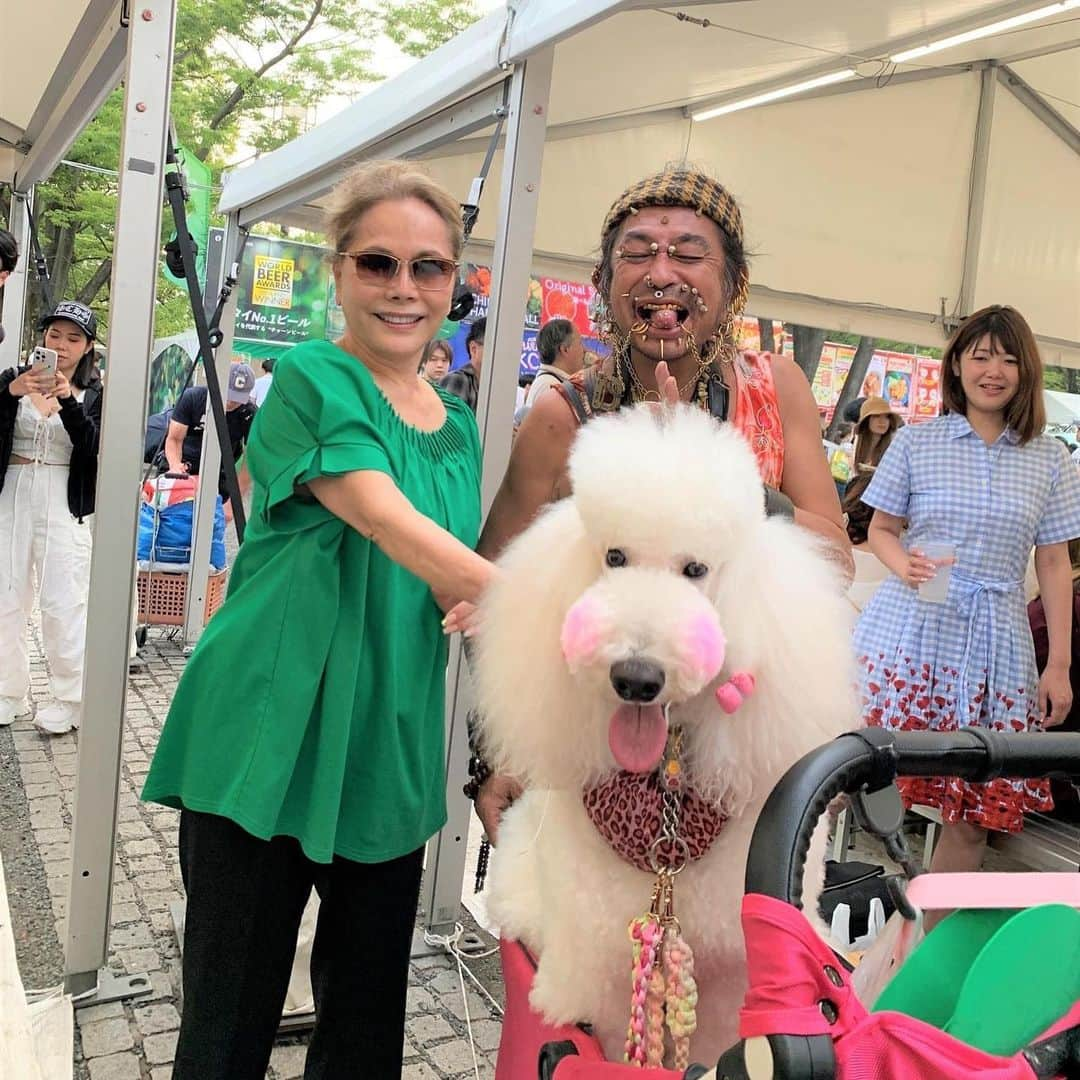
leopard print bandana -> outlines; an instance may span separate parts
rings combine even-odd
[[[657,772],[643,774],[622,771],[583,792],[583,804],[593,825],[614,851],[623,859],[638,869],[648,873],[656,872],[649,858],[652,846],[659,836],[661,828],[663,795]],[[691,862],[701,858],[714,843],[727,819],[726,815],[702,799],[689,787],[681,795],[678,836],[686,844]],[[656,850],[657,866],[670,866],[676,858],[671,843],[660,843]]]

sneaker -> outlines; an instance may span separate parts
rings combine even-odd
[[[10,726],[16,718],[27,716],[30,712],[30,705],[25,697],[20,698],[16,697],[0,696],[0,727]]]
[[[38,711],[34,719],[34,724],[40,731],[54,735],[61,735],[79,727],[81,710],[80,704],[76,702],[54,701],[53,703]]]

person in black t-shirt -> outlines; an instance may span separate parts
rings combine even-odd
[[[199,475],[203,433],[209,409],[208,391],[205,386],[187,388],[181,396],[171,416],[165,443],[165,453],[169,472]],[[226,400],[226,419],[234,461],[241,457],[256,410],[250,399],[255,382],[254,371],[248,364],[239,363],[231,366],[228,378]],[[224,499],[228,501],[223,468],[219,477],[219,490]]]

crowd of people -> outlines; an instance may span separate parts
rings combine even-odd
[[[228,598],[201,638],[175,694],[142,797],[180,809],[180,862],[188,900],[183,968],[185,999],[174,1080],[254,1080],[264,1075],[286,992],[301,915],[313,887],[322,899],[311,962],[317,1012],[306,1076],[344,1075],[361,1059],[373,1077],[400,1073],[409,949],[425,842],[446,822],[443,728],[446,633],[465,628],[504,548],[551,502],[569,495],[568,454],[581,425],[643,403],[685,403],[735,427],[750,443],[760,471],[763,509],[814,533],[850,579],[859,553],[878,561],[882,580],[864,606],[854,635],[865,724],[895,729],[1037,731],[1062,724],[1072,709],[1078,612],[1076,538],[1080,536],[1080,474],[1062,444],[1043,434],[1042,365],[1033,333],[1018,311],[997,304],[970,315],[948,341],[942,361],[944,416],[906,428],[881,397],[864,399],[853,428],[849,475],[839,483],[822,448],[817,406],[806,378],[790,357],[740,349],[734,326],[746,303],[751,275],[739,203],[713,176],[673,166],[628,186],[599,225],[597,328],[611,353],[591,364],[574,323],[554,318],[538,332],[541,367],[522,397],[510,461],[486,521],[481,522],[479,437],[474,416],[485,365],[485,319],[470,324],[462,367],[438,332],[450,309],[464,241],[457,200],[409,162],[373,162],[356,167],[336,189],[327,228],[345,331],[338,342],[312,341],[292,349],[258,379],[247,365],[234,365],[228,381],[228,430],[252,477],[252,521],[233,569]],[[24,633],[36,579],[56,707],[37,716],[45,731],[77,725],[101,384],[92,360],[97,321],[83,305],[66,301],[42,320],[43,346],[56,351],[55,371],[36,362],[0,376],[0,529],[10,540],[0,563],[0,630],[10,661],[0,671],[0,725],[24,712],[29,673]],[[945,825],[932,869],[978,869],[989,830],[1019,831],[1026,814],[1053,806],[1047,784],[1000,781],[978,786],[947,778],[906,783],[905,799],[939,808]],[[192,387],[176,403],[163,448],[169,471],[197,474],[207,391]],[[488,837],[497,844],[500,814],[521,793],[516,778],[492,773],[475,746],[470,791]],[[1022,583],[1032,557],[1041,595],[1029,612]],[[271,642],[257,667],[245,660],[251,641]]]

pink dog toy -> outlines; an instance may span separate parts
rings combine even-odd
[[[754,676],[748,672],[736,672],[728,681],[716,689],[715,693],[716,699],[722,710],[729,715],[733,714],[754,691],[756,684]]]

